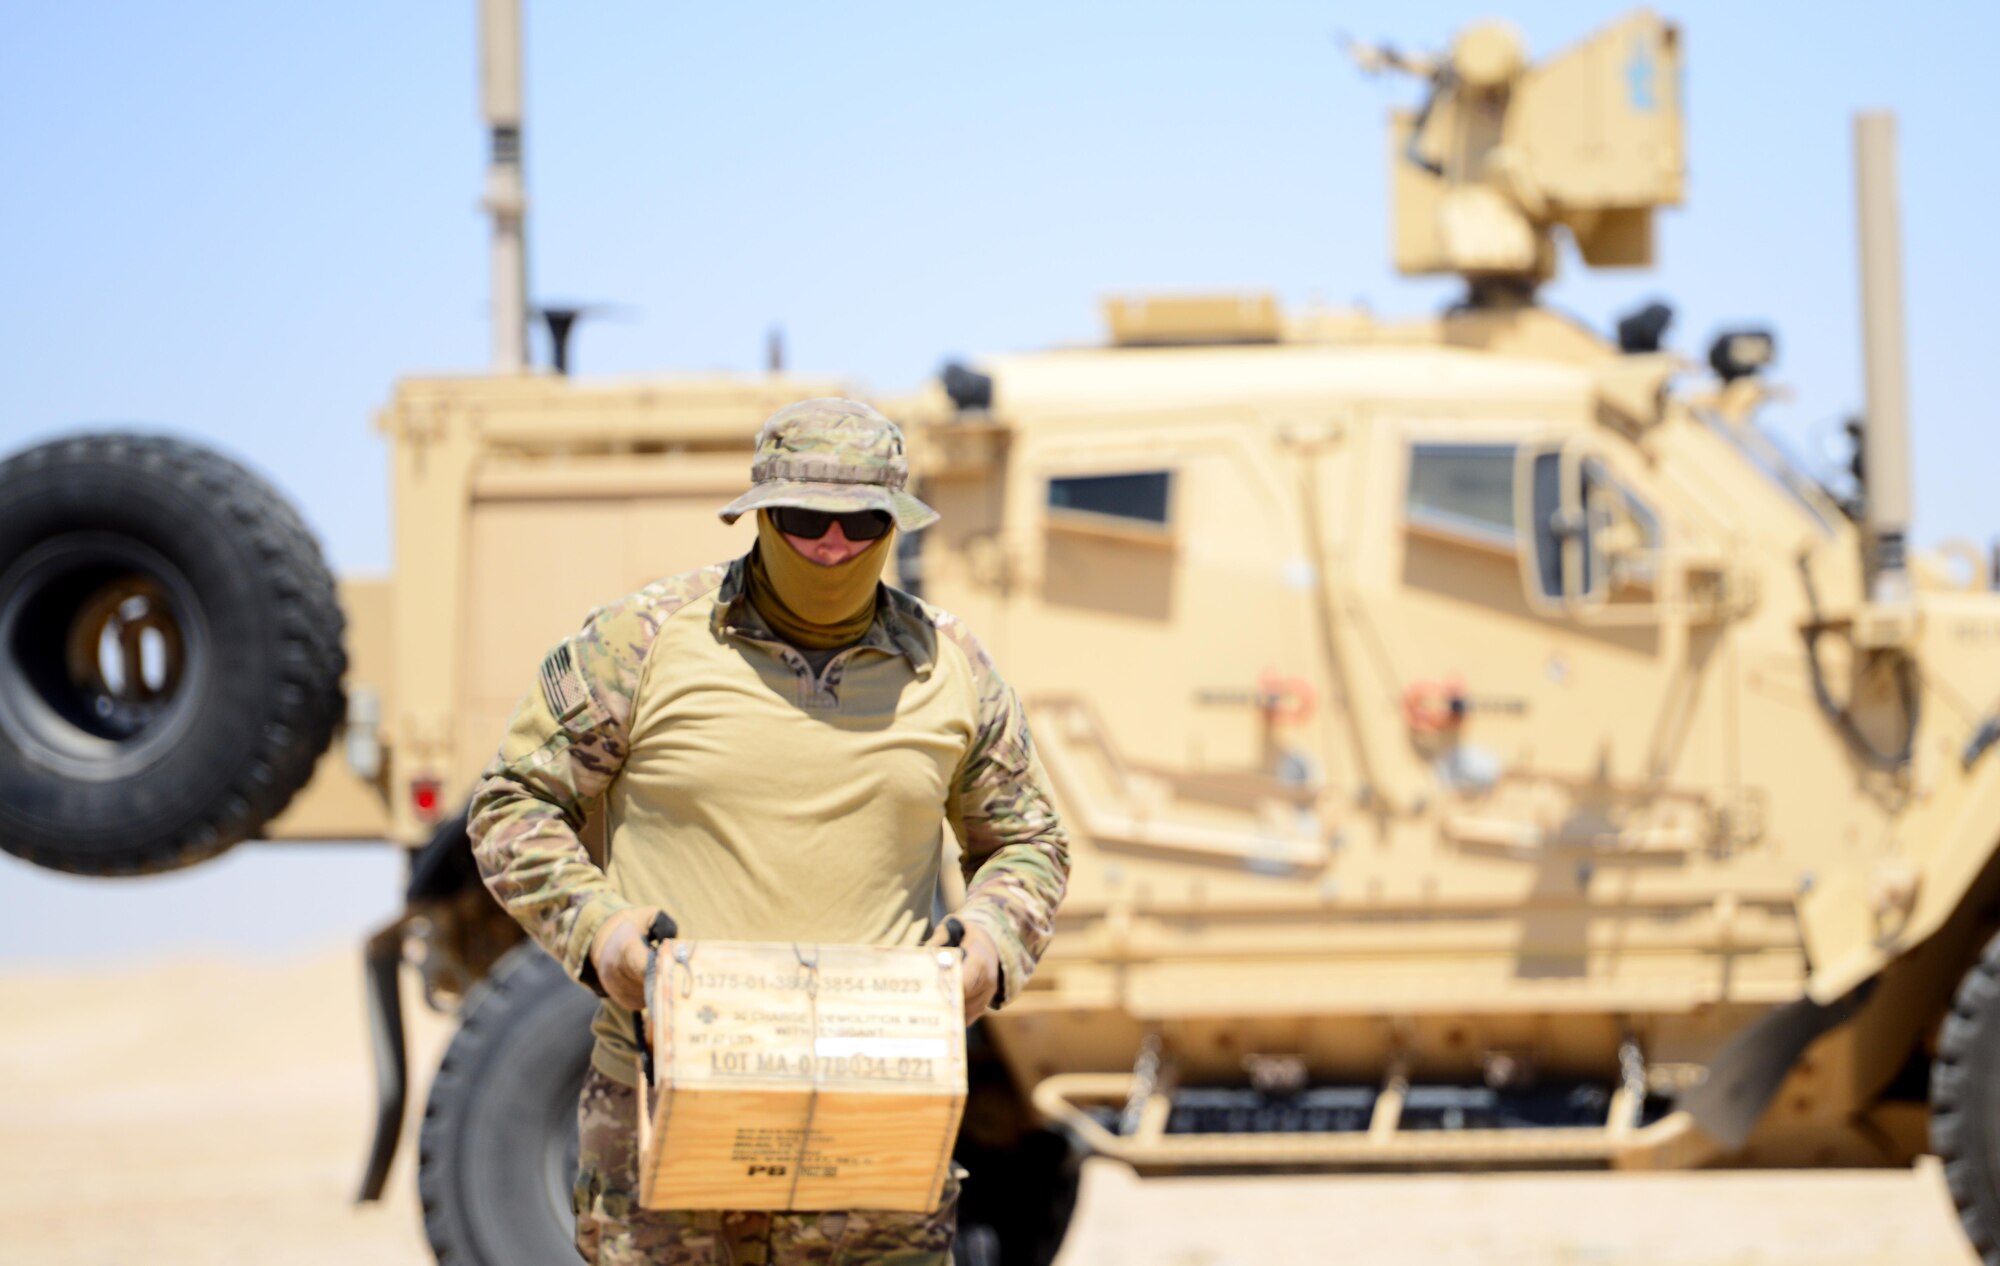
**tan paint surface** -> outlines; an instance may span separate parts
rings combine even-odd
[[[1917,649],[1949,674],[1951,697],[1927,700],[1917,764],[1905,779],[1863,771],[1814,702],[1799,629],[1819,620],[1823,671],[1876,744],[1896,740],[1897,699],[1847,637],[1861,595],[1854,528],[1792,498],[1746,461],[1713,399],[1686,388],[1647,402],[1660,367],[1634,364],[1562,319],[1529,310],[1406,325],[1292,320],[1278,344],[1069,350],[993,358],[999,410],[963,419],[934,395],[892,403],[944,523],[921,539],[926,598],[972,621],[1026,700],[1076,844],[1076,866],[1061,933],[1034,990],[999,1020],[999,1038],[1024,1088],[1055,1072],[1125,1071],[1145,1027],[1158,1027],[1184,1071],[1234,1078],[1244,1054],[1304,1054],[1313,1075],[1374,1082],[1398,1049],[1432,1079],[1475,1078],[1496,1051],[1566,1075],[1609,1081],[1628,1032],[1667,1077],[1685,1078],[1766,1007],[1871,970],[1885,952],[1868,901],[1883,865],[1907,857],[1918,873],[1903,945],[1944,924],[1992,848],[1991,766],[1962,773],[1955,754],[2000,674],[1987,649],[2000,606],[1925,569]],[[395,449],[398,560],[382,674],[392,833],[412,844],[429,834],[406,804],[410,778],[441,775],[452,804],[489,753],[540,651],[606,598],[748,545],[713,512],[738,487],[754,425],[777,402],[834,386],[781,380],[578,383],[525,379],[407,382],[382,417]],[[1570,473],[1589,462],[1650,512],[1655,537],[1622,545],[1646,579],[1591,601],[1541,594],[1523,541],[1472,537],[1409,512],[1414,455],[1453,444],[1555,454]],[[1867,1077],[1797,1082],[1784,1099],[1833,1132],[1815,1143],[1794,1132],[1751,1156],[1896,1160],[1840,1123],[1872,1098],[1931,1015],[1875,1009],[1864,1015]],[[1050,479],[1170,471],[1170,521],[1156,527],[1048,509]],[[1442,737],[1412,730],[1406,695],[1455,680],[1474,703],[1462,728]],[[1498,779],[1485,793],[1442,780],[1438,762],[1462,747],[1486,757]],[[355,615],[364,643],[383,637],[366,604]]]

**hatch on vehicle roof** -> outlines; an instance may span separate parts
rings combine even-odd
[[[1276,297],[1269,293],[1115,296],[1104,299],[1103,308],[1113,346],[1160,346],[1214,344],[1274,343],[1282,340],[1282,320]]]

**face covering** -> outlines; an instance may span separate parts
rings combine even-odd
[[[895,532],[890,531],[844,563],[824,567],[798,552],[771,521],[768,512],[760,511],[757,518],[758,545],[749,558],[747,594],[761,616],[782,639],[800,648],[820,650],[852,645],[866,633],[874,614],[877,587]]]

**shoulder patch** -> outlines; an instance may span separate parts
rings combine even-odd
[[[590,696],[588,688],[575,666],[569,643],[559,643],[545,658],[539,670],[540,686],[549,712],[560,721],[567,721],[588,707]]]

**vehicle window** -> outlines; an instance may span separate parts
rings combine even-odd
[[[1516,540],[1513,497],[1515,450],[1513,445],[1417,444],[1411,450],[1405,512],[1409,523],[1466,536],[1486,543],[1512,548]]]
[[[1843,519],[1836,496],[1803,471],[1802,465],[1788,454],[1781,437],[1758,426],[1739,427],[1732,425],[1712,410],[1702,409],[1696,411],[1712,430],[1738,451],[1755,470],[1784,494],[1813,521],[1823,535],[1832,536]]]
[[[1661,545],[1661,527],[1657,514],[1628,487],[1613,480],[1608,486],[1612,494],[1605,546],[1609,561],[1609,581],[1614,602],[1620,598],[1651,597],[1657,578],[1657,562]]]
[[[1145,472],[1051,478],[1048,487],[1048,507],[1053,511],[1106,516],[1136,523],[1160,526],[1167,525],[1171,486],[1171,471]]]
[[[1658,517],[1650,507],[1629,490],[1621,487],[1620,491],[1625,509],[1639,530],[1643,547],[1649,551],[1657,551],[1660,546],[1660,529]]]
[[[1535,454],[1531,473],[1530,508],[1535,582],[1542,597],[1553,600],[1585,599],[1613,603],[1652,602],[1664,530],[1658,514],[1598,458],[1585,457],[1576,471],[1582,513],[1574,518],[1564,513],[1562,492],[1563,460],[1559,451]],[[1566,576],[1566,542],[1576,539],[1575,576]],[[1574,584],[1574,591],[1566,589],[1566,579]]]

